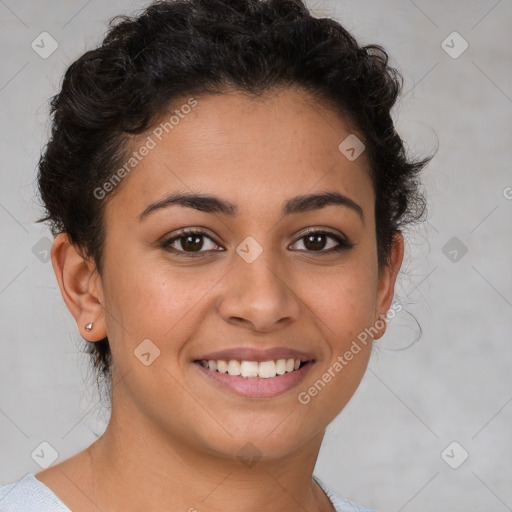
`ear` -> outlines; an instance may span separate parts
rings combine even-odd
[[[381,338],[384,334],[386,330],[386,325],[385,318],[387,313],[391,306],[394,295],[394,291],[396,279],[402,264],[404,253],[404,241],[401,233],[396,233],[393,238],[393,243],[387,264],[379,270],[379,275],[376,308],[376,313],[374,325],[379,332],[374,336],[374,340]]]
[[[99,341],[107,336],[103,304],[104,304],[103,291],[100,277],[95,264],[83,258],[79,251],[71,244],[66,233],[59,233],[52,244],[51,257],[52,263],[61,292],[63,298],[69,310],[75,319],[81,336],[88,341]],[[85,325],[92,322],[93,326],[91,331],[85,330]]]

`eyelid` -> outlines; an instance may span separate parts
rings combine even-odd
[[[222,248],[214,252],[221,252],[225,251],[215,239],[204,230],[207,228],[200,228],[183,228],[174,233],[168,238],[164,239],[161,244],[164,249],[167,249],[176,253],[188,255],[202,254],[206,253],[211,252],[210,250],[206,251],[190,252],[174,249],[173,247],[170,247],[173,243],[187,236],[194,235],[198,235],[204,238],[208,239],[216,245]]]
[[[347,237],[341,233],[332,231],[330,228],[326,228],[319,226],[311,227],[299,232],[296,236],[296,241],[307,235],[311,233],[320,233],[336,237],[341,239],[348,244],[349,242]]]
[[[324,249],[317,251],[298,250],[297,252],[303,252],[309,255],[318,256],[330,254],[339,252],[353,248],[356,245],[348,239],[345,235],[338,232],[334,232],[329,228],[325,228],[316,226],[318,227],[312,227],[300,232],[296,237],[295,241],[289,245],[294,245],[310,234],[315,234],[324,235],[334,240],[337,245],[326,250]]]

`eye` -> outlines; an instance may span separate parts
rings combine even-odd
[[[320,230],[311,230],[301,237],[294,245],[301,242],[307,252],[330,253],[349,249],[353,247],[353,244],[352,244],[342,237],[333,233]],[[329,244],[328,239],[332,240],[330,246]],[[332,241],[335,241],[334,245]]]
[[[162,247],[171,251],[192,256],[196,253],[205,252],[211,250],[216,250],[215,247],[219,247],[210,236],[208,236],[206,232],[195,230],[185,230],[180,230],[179,235],[173,237],[163,242]],[[209,241],[205,244],[205,240]]]
[[[202,253],[212,251],[223,251],[207,233],[203,231],[190,229],[179,230],[179,234],[163,242],[162,247],[167,250],[186,256],[198,256]],[[304,249],[299,248],[298,250],[303,250],[307,252],[323,254],[347,250],[353,247],[353,244],[341,236],[326,231],[318,230],[310,230],[296,241],[290,248],[299,243],[303,243]]]

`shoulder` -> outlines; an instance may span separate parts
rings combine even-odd
[[[327,495],[331,501],[334,507],[336,512],[373,512],[373,511],[362,506],[357,504],[356,503],[341,496],[336,493],[328,488],[319,478],[313,475],[313,477]]]
[[[16,482],[9,484],[0,487],[0,512],[71,512],[46,485],[35,478],[34,474],[28,474]]]

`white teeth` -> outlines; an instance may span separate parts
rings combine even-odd
[[[273,361],[266,361],[264,362],[260,362],[259,365],[259,377],[262,378],[271,378],[276,376],[276,363]]]
[[[242,360],[244,361],[232,360],[201,360],[199,364],[213,371],[217,371],[220,373],[226,373],[233,376],[241,376],[245,378],[272,378],[286,373],[290,373],[298,369],[301,363],[300,359],[293,359],[278,359],[277,361],[271,360],[262,362]]]
[[[259,367],[259,363],[254,361],[242,361],[241,366],[241,373],[242,377],[258,377]]]
[[[240,363],[236,360],[230,360],[228,364],[228,374],[231,375],[240,375],[241,372],[240,367]]]
[[[284,359],[278,359],[276,363],[276,373],[280,375],[284,374],[286,371],[286,360]]]
[[[218,360],[217,363],[217,371],[221,373],[228,373],[228,364],[226,361],[222,360]]]

